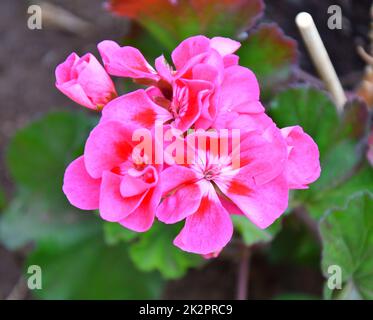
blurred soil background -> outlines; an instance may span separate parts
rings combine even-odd
[[[102,0],[73,0],[47,1],[63,8],[91,24],[88,34],[73,34],[45,24],[42,30],[28,30],[27,25],[27,7],[37,2],[21,0],[0,0],[0,185],[9,200],[12,196],[13,186],[5,165],[4,155],[9,139],[17,129],[48,111],[57,110],[69,110],[79,107],[55,89],[54,68],[73,51],[83,54],[89,51],[98,56],[96,45],[100,40],[109,39],[121,42],[129,27],[128,22],[105,11]],[[288,36],[301,40],[293,20],[299,11],[307,11],[312,14],[338,73],[345,87],[352,88],[360,80],[364,64],[356,53],[356,45],[361,44],[366,45],[369,28],[369,10],[372,0],[265,0],[266,6],[265,20],[273,20],[282,27]],[[252,257],[250,277],[249,299],[271,298],[281,293],[297,291],[301,282],[302,291],[313,296],[320,296],[322,277],[317,267],[287,265],[286,262],[273,264],[266,260],[259,252]],[[237,262],[223,258],[209,263],[201,269],[191,270],[184,279],[169,282],[163,298],[174,299],[231,299],[235,297]],[[15,254],[0,246],[0,299],[7,297],[15,286],[20,276],[23,256],[22,252]],[[327,8],[334,3],[342,7],[344,17],[342,30],[328,30],[327,25]],[[312,74],[316,73],[304,49],[303,44],[299,41],[301,68]],[[231,250],[233,255],[237,252],[233,246]]]

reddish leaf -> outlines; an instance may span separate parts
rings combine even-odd
[[[212,36],[216,35],[234,37],[239,32],[252,27],[257,20],[262,14],[264,10],[264,5],[262,0],[224,0],[220,1],[210,0],[109,0],[107,8],[116,14],[133,19],[144,25],[149,29],[154,28],[160,28],[165,29],[175,37],[178,42],[187,37],[198,33]]]
[[[240,56],[240,64],[241,64],[251,69],[255,72],[264,88],[273,87],[286,80],[289,78],[292,66],[297,62],[298,53],[297,52],[297,45],[295,41],[284,34],[281,28],[275,23],[269,24],[262,24],[254,31],[250,34],[248,38],[243,44],[238,53]]]

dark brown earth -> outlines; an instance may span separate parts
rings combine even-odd
[[[62,110],[76,107],[54,88],[54,67],[73,51],[80,53],[90,51],[96,54],[96,44],[103,39],[111,39],[119,41],[125,34],[128,28],[127,22],[122,19],[113,17],[102,8],[102,0],[61,0],[52,1],[95,25],[90,35],[78,36],[47,27],[42,30],[28,30],[27,25],[27,6],[33,2],[14,0],[1,0],[0,5],[0,155],[0,186],[5,190],[7,198],[11,198],[13,186],[4,163],[4,151],[11,136],[19,128],[47,111],[54,110]],[[294,18],[297,13],[304,10],[313,14],[337,71],[346,87],[351,89],[358,81],[364,65],[356,53],[356,44],[365,43],[369,27],[369,7],[372,0],[267,0],[266,19],[277,21],[289,36],[300,39],[294,24]],[[270,264],[265,257],[258,253],[253,255],[249,296],[251,298],[271,298],[280,293],[300,291],[315,295],[320,295],[322,278],[317,267],[299,267],[282,264]],[[180,280],[170,282],[164,297],[172,299],[195,298],[216,299],[235,298],[237,262],[220,259],[208,263],[203,269],[190,271],[186,277]],[[6,297],[17,282],[22,264],[22,255],[15,255],[0,247],[0,299]],[[328,30],[327,25],[327,7],[332,4],[338,4],[342,6],[345,18],[342,30]],[[315,72],[301,44],[300,47],[301,67],[311,73]]]

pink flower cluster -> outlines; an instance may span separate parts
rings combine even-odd
[[[143,232],[151,228],[155,218],[166,224],[172,224],[185,220],[184,227],[174,241],[175,245],[186,251],[209,256],[216,256],[232,237],[233,228],[230,214],[244,215],[260,228],[267,228],[287,209],[289,189],[304,189],[319,177],[320,169],[318,148],[314,141],[298,126],[279,129],[266,113],[259,99],[260,92],[256,77],[250,70],[238,64],[239,58],[235,53],[241,44],[228,38],[196,36],[184,40],[172,53],[172,66],[161,56],[155,60],[154,69],[135,47],[121,47],[113,41],[104,41],[97,45],[103,61],[104,69],[91,53],[80,58],[74,53],[56,68],[57,87],[71,99],[88,108],[102,110],[101,120],[88,137],[83,155],[72,162],[65,172],[63,190],[72,205],[82,209],[89,210],[99,209],[102,219],[118,223],[132,230]],[[139,142],[133,139],[135,129],[144,128],[153,133],[157,122],[180,133],[177,139],[183,145],[188,138],[188,146],[198,155],[194,163],[154,164],[153,151],[143,153],[140,161],[132,154]],[[118,97],[112,81],[108,75],[131,78],[147,87]],[[222,129],[240,129],[239,146],[228,145],[229,153],[219,157],[222,147],[214,148],[222,138],[214,133]],[[199,148],[192,142],[201,137],[207,140],[205,148]],[[239,154],[240,166],[234,166],[230,154]],[[201,129],[192,133],[189,129]]]

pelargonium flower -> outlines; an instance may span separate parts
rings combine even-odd
[[[64,94],[77,103],[94,110],[101,110],[109,101],[117,96],[117,94],[113,82],[105,70],[93,55],[89,53],[80,58],[76,53],[71,53],[64,62],[57,66],[55,73],[56,79],[56,87]]]
[[[164,223],[175,223],[185,219],[185,226],[175,240],[174,244],[186,251],[202,254],[208,254],[218,251],[226,245],[231,238],[233,229],[230,214],[235,213],[244,214],[254,223],[262,228],[267,227],[284,212],[288,203],[288,186],[286,178],[283,173],[287,157],[287,147],[284,140],[279,144],[258,131],[252,131],[241,135],[239,147],[239,156],[240,166],[236,168],[233,162],[234,149],[228,154],[221,155],[211,148],[212,145],[219,145],[221,138],[210,132],[198,133],[194,134],[197,139],[206,139],[206,150],[200,149],[189,143],[198,155],[192,164],[171,166],[161,173],[161,184],[163,200],[157,210],[157,218]],[[267,130],[277,130],[273,126]]]
[[[162,55],[155,60],[155,69],[149,64],[138,50],[132,47],[122,47],[111,41],[103,41],[98,46],[107,72],[112,75],[132,78],[148,87],[125,94],[110,101],[114,94],[108,75],[95,59],[89,55],[89,64],[85,59],[72,56],[55,71],[65,88],[74,88],[66,91],[74,100],[89,107],[98,106],[101,100],[105,104],[100,121],[88,138],[83,155],[71,163],[65,173],[63,190],[71,203],[79,208],[88,210],[99,209],[101,217],[106,220],[117,222],[128,228],[140,232],[148,230],[156,217],[167,225],[185,220],[184,227],[174,241],[175,245],[186,251],[200,254],[206,257],[216,257],[232,236],[233,229],[230,214],[244,215],[260,228],[267,228],[287,209],[289,189],[305,189],[320,176],[319,152],[316,143],[298,126],[279,129],[266,112],[260,101],[260,92],[258,82],[252,71],[239,65],[235,52],[239,47],[239,43],[230,39],[218,37],[210,39],[203,36],[195,36],[185,40],[171,53],[173,67],[168,64]],[[181,154],[183,159],[190,152],[196,156],[192,162],[186,161],[155,164],[152,150],[146,150],[133,158],[133,152],[139,144],[131,138],[136,129],[147,129],[154,140],[158,122],[176,132],[176,141],[186,148]],[[239,131],[239,145],[229,144],[223,155],[221,129],[227,130],[232,138]],[[163,159],[173,159],[169,147],[174,144],[161,142]],[[202,149],[196,141],[201,137],[209,142]],[[153,146],[159,146],[158,141],[152,141]],[[193,134],[188,129],[198,129]],[[238,156],[239,166],[235,161]]]
[[[132,139],[132,129],[118,122],[113,121],[100,124],[92,131],[85,145],[84,155],[73,161],[66,170],[64,178],[63,190],[71,204],[83,210],[92,210],[99,209],[101,217],[107,221],[116,222],[132,230],[140,232],[148,230],[154,221],[155,211],[160,201],[160,190],[156,188],[159,177],[160,166],[152,165],[150,161],[137,161],[133,156],[133,151],[136,146]],[[146,160],[146,155],[138,159]],[[151,153],[147,158],[152,159]]]
[[[110,75],[132,78],[141,83],[148,85],[148,89],[138,93],[140,103],[134,104],[134,98],[129,106],[127,102],[127,96],[122,96],[112,101],[106,106],[104,113],[117,113],[117,109],[122,109],[123,121],[144,127],[144,122],[141,117],[133,117],[132,112],[126,112],[130,109],[140,109],[142,114],[147,114],[146,121],[150,128],[153,123],[160,118],[178,129],[185,131],[191,127],[206,129],[213,127],[222,127],[223,122],[234,121],[240,114],[251,115],[263,115],[264,109],[259,100],[259,87],[255,75],[248,69],[237,65],[238,57],[233,53],[240,47],[240,43],[227,38],[217,37],[210,39],[203,36],[195,36],[185,40],[173,51],[171,55],[175,70],[168,64],[163,56],[156,59],[154,69],[137,49],[128,46],[122,47],[112,41],[103,41],[98,46],[101,55],[106,69]],[[163,110],[154,105],[162,106]],[[148,97],[147,101],[144,92]],[[230,113],[229,118],[226,113]]]

